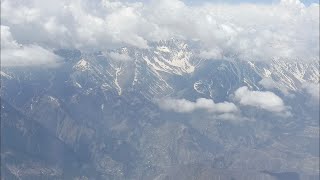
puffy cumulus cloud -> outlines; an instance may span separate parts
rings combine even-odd
[[[39,46],[35,45],[22,45],[17,43],[13,38],[10,31],[10,28],[6,26],[1,26],[1,65],[5,67],[12,66],[31,66],[40,65],[51,66],[55,66],[59,63],[60,58],[50,51]]]
[[[29,0],[25,1],[15,0],[1,0],[1,7],[2,12],[1,19],[2,24],[11,27],[14,38],[21,44],[37,44],[54,48],[69,47],[90,50],[102,50],[122,46],[134,46],[140,48],[148,48],[148,42],[174,38],[179,38],[192,41],[197,41],[201,44],[199,56],[208,59],[226,59],[230,58],[256,60],[283,59],[296,60],[319,60],[319,33],[318,29],[319,19],[319,4],[314,4],[306,6],[297,0],[285,0],[272,4],[220,4],[206,3],[194,6],[186,4],[179,0],[171,0],[132,2],[105,0],[61,0],[57,1],[39,0]]]
[[[197,102],[193,102],[185,99],[180,99],[164,98],[166,99],[157,100],[157,103],[161,109],[169,111],[172,111],[180,113],[188,113],[192,112],[196,110],[204,110],[208,112],[217,113],[227,113],[229,114],[238,112],[238,108],[234,104],[229,102],[215,103],[214,101],[210,99],[200,98],[195,101]]]
[[[241,87],[235,91],[235,98],[241,105],[257,107],[271,112],[280,113],[287,113],[287,108],[284,104],[283,100],[275,94],[273,92],[265,91],[252,91],[247,88],[249,87],[243,86],[245,87]]]

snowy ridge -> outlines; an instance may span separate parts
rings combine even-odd
[[[85,89],[85,84],[94,84],[106,91],[111,90],[121,95],[129,90],[135,90],[144,91],[143,95],[150,99],[155,97],[168,95],[174,92],[174,85],[169,80],[172,76],[176,76],[184,77],[189,74],[197,73],[204,66],[205,62],[198,59],[194,51],[189,49],[188,45],[185,42],[172,39],[167,41],[161,41],[150,46],[150,48],[145,50],[127,47],[116,50],[114,52],[127,54],[131,60],[123,62],[124,61],[111,60],[106,56],[104,60],[92,54],[88,54],[84,55],[86,60],[82,59],[77,62],[73,68],[78,77],[84,71],[88,72],[81,76],[89,76],[86,83],[81,80],[74,80],[73,83],[76,87]],[[209,71],[207,77],[204,76],[191,82],[194,90],[200,94],[206,94],[213,98],[213,92],[216,92],[218,87],[224,89],[228,94],[233,92],[232,86],[234,86],[233,82],[223,82],[223,76],[227,78],[231,75],[237,78],[238,82],[251,88],[258,89],[262,88],[260,81],[265,78],[267,82],[273,83],[272,87],[278,89],[282,92],[295,91],[299,91],[305,82],[319,84],[319,62],[292,62],[277,60],[271,62],[251,61],[223,61],[217,66],[213,66]],[[227,73],[224,75],[214,74],[223,72]]]
[[[295,91],[299,90],[303,84],[303,83],[308,82],[316,84],[320,83],[319,82],[319,63],[318,61],[310,62],[291,62],[279,60],[273,60],[271,64],[269,65],[264,64],[263,66],[259,65],[254,66],[254,70],[260,74],[262,78],[270,78],[274,80],[279,88],[280,90],[280,87],[284,87],[288,90]],[[253,63],[255,62],[250,62]]]
[[[161,41],[157,46],[150,49],[145,55],[144,59],[147,59],[148,63],[158,71],[167,72],[165,73],[181,75],[193,73],[195,69],[195,66],[190,62],[193,54],[188,48],[187,44],[181,41],[176,40],[172,39],[172,40],[165,41]]]

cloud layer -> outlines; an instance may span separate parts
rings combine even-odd
[[[31,0],[22,1],[18,0],[1,0],[1,21],[2,25],[10,27],[13,38],[23,46],[30,47],[34,45],[38,47],[61,48],[65,47],[78,48],[84,50],[104,50],[122,46],[134,46],[140,48],[148,48],[148,43],[171,38],[177,38],[200,42],[201,46],[199,56],[204,58],[221,59],[227,59],[231,58],[251,60],[268,60],[272,59],[305,60],[319,60],[319,33],[318,29],[319,19],[319,5],[314,4],[307,6],[295,0],[283,0],[279,3],[271,4],[216,4],[208,3],[196,6],[186,5],[183,1],[175,0],[168,0],[141,2],[131,2],[104,0],[61,0],[57,1]]]
[[[285,112],[287,109],[282,99],[278,96],[272,92],[268,91],[252,91],[247,88],[249,87],[243,86],[245,87],[241,87],[235,91],[235,99],[241,104],[247,106],[251,106],[263,109],[272,112],[278,113]]]

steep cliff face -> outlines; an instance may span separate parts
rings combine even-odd
[[[319,119],[318,102],[308,94],[308,85],[319,87],[319,62],[292,62],[276,60],[271,62],[226,60],[204,60],[197,57],[197,50],[184,41],[170,40],[154,44],[147,50],[128,47],[105,52],[87,53],[71,50],[60,50],[55,52],[66,60],[57,68],[1,68],[2,128],[3,136],[1,156],[4,163],[4,172],[9,176],[25,179],[46,177],[54,179],[79,179],[83,178],[96,179],[157,179],[173,178],[188,171],[194,172],[202,178],[209,176],[211,170],[219,174],[216,178],[227,179],[243,174],[243,179],[253,179],[260,177],[272,179],[269,175],[259,172],[264,170],[297,172],[302,179],[311,179],[318,174],[318,162]],[[234,102],[239,108],[240,116],[230,119],[206,113],[200,110],[189,113],[168,112],[158,107],[157,100],[168,97],[193,101],[199,98],[206,98],[218,103],[226,101]],[[234,100],[235,90],[246,85],[250,90],[261,91],[271,91],[280,97],[289,109],[290,115],[280,116],[258,108],[244,107]]]

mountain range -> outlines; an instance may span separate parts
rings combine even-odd
[[[201,58],[196,43],[173,39],[150,44],[149,48],[124,47],[103,52],[85,52],[74,49],[56,49],[55,54],[62,58],[55,67],[1,67],[1,163],[2,179],[153,179],[198,179],[241,180],[262,179],[269,180],[319,179],[319,61],[273,59],[269,61],[256,59],[252,60],[225,59],[217,60]]]

